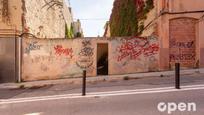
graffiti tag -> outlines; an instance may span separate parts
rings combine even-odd
[[[180,61],[178,62],[182,63],[183,66],[192,66],[195,61],[193,60],[196,60],[195,48],[195,44],[194,40],[188,41],[176,41],[175,39],[171,39],[170,42],[170,53],[169,57],[170,59],[170,63],[172,63],[172,64],[176,62],[176,61]]]
[[[137,60],[142,54],[146,57],[154,55],[158,53],[159,49],[159,45],[156,43],[151,44],[146,38],[130,38],[122,40],[122,44],[118,47],[117,46],[117,51],[119,54],[118,58],[117,56],[117,61],[121,61],[126,58],[128,57],[132,60]]]
[[[80,52],[79,53],[79,58],[76,64],[81,68],[88,68],[93,65],[93,59],[92,55],[93,57],[93,52],[94,48],[91,47],[91,43],[90,40],[84,40],[82,43],[82,48]]]
[[[42,45],[39,45],[37,41],[33,41],[35,42],[27,43],[26,42],[27,46],[25,49],[25,53],[29,54],[32,50],[40,50]]]
[[[186,42],[177,42],[173,40],[171,41],[170,42],[170,47],[173,48],[179,48],[177,47],[182,48],[190,48],[194,47],[194,41]]]
[[[170,54],[170,61],[181,60],[179,61],[186,60],[195,60],[195,54]]]
[[[73,56],[73,49],[71,48],[63,48],[63,46],[61,45],[57,45],[53,48],[55,49],[55,54],[58,56],[64,56],[62,55],[70,57],[71,59]]]

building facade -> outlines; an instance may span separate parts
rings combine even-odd
[[[28,33],[33,35],[39,38],[60,38],[65,37],[65,26],[67,26],[67,28],[71,28],[71,24],[73,21],[72,13],[71,8],[70,6],[66,4],[64,0],[0,0],[0,33],[1,37],[12,35],[16,34],[19,35],[23,33]]]
[[[110,25],[109,21],[107,21],[104,27],[104,31],[105,29],[103,37],[111,37],[110,26]]]
[[[204,0],[154,0],[154,8],[147,14],[147,18],[144,22],[144,30],[141,36],[145,36],[154,35],[158,36],[160,43],[160,68],[165,70],[166,69],[173,68],[175,62],[180,62],[183,68],[189,68],[204,67],[204,33],[202,32],[204,29]]]
[[[76,20],[78,21],[74,21],[72,24],[75,38],[76,37],[84,37],[83,32],[81,25],[81,23],[79,19]]]

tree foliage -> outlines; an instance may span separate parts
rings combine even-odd
[[[114,3],[111,16],[110,19],[110,28],[111,36],[115,37],[116,36],[135,36],[139,34],[141,29],[144,29],[144,25],[140,25],[139,23],[142,19],[146,18],[146,14],[154,7],[153,4],[153,0],[146,0],[144,3],[144,0],[115,0]]]

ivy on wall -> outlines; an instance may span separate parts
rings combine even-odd
[[[154,0],[115,0],[114,3],[111,16],[110,19],[110,28],[111,36],[115,37],[116,36],[135,36],[141,34],[141,33],[144,29],[144,20],[148,17],[146,16],[154,7]]]

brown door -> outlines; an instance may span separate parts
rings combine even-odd
[[[191,68],[195,67],[196,49],[196,20],[191,18],[180,18],[176,19],[170,20],[170,57],[170,64],[171,68],[173,67],[175,62],[177,62],[181,63],[181,66],[185,68]]]
[[[97,45],[97,75],[108,75],[108,43],[100,43],[98,44]]]

